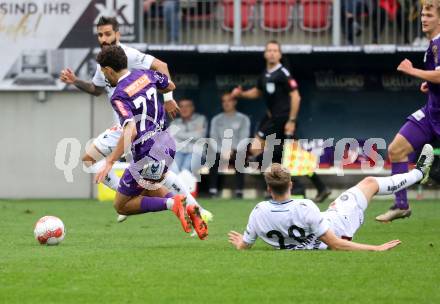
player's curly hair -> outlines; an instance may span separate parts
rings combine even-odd
[[[98,27],[106,25],[112,25],[113,30],[117,32],[119,31],[119,24],[116,18],[117,17],[111,17],[101,16],[96,26]]]
[[[101,67],[108,67],[112,68],[116,73],[122,70],[127,68],[127,57],[124,51],[120,46],[114,45],[109,45],[103,47],[101,51],[97,56],[97,61]]]
[[[283,167],[280,163],[273,163],[269,169],[264,173],[264,177],[267,184],[274,194],[281,195],[285,194],[288,191],[291,179],[290,173],[287,168]]]

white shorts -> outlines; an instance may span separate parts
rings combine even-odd
[[[334,233],[339,237],[351,240],[356,232],[364,222],[364,212],[368,205],[366,197],[358,187],[352,187],[340,195],[335,201],[330,204],[328,209],[324,213],[325,218],[330,221],[330,226]]]
[[[96,147],[104,156],[108,156],[115,148],[122,134],[122,127],[118,125],[116,125],[111,128],[106,130],[98,136],[98,137],[94,139],[93,143]]]

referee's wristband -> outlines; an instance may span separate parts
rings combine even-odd
[[[164,102],[166,102],[170,101],[174,99],[173,96],[173,92],[171,91],[163,94],[164,100]]]
[[[289,118],[288,122],[294,122],[295,123],[296,122],[296,118]]]

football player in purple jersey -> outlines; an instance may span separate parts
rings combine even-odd
[[[159,188],[157,184],[163,180],[173,161],[176,147],[174,140],[164,127],[165,113],[163,106],[157,99],[157,92],[164,93],[174,90],[175,86],[164,74],[150,70],[134,70],[130,72],[127,68],[127,57],[120,46],[109,46],[102,49],[97,59],[104,74],[112,86],[116,87],[111,99],[112,107],[118,115],[123,131],[115,150],[105,159],[105,167],[96,175],[96,181],[101,182],[122,154],[131,152],[132,158],[129,166],[125,171],[121,179],[114,202],[115,209],[119,214],[128,215],[167,210],[172,210],[180,220],[185,232],[190,232],[192,224],[200,239],[205,239],[208,234],[207,226],[201,217],[201,207],[196,203],[189,203],[187,206],[185,197],[178,195],[172,197],[157,197],[145,196],[145,190],[150,190],[154,187]]]
[[[429,143],[435,139],[440,137],[440,58],[439,54],[440,46],[440,0],[422,0],[422,9],[421,16],[422,30],[430,41],[429,46],[424,56],[424,61],[425,69],[419,69],[414,67],[410,60],[406,59],[401,62],[397,68],[397,70],[410,76],[418,78],[422,80],[421,91],[427,94],[428,99],[426,105],[409,116],[389,146],[388,151],[390,159],[392,163],[392,175],[396,174],[408,172],[408,155],[414,151],[418,151],[424,144]],[[411,211],[408,202],[406,189],[395,193],[395,203],[387,212],[376,217],[376,220],[383,222],[389,222],[401,218],[410,217]],[[427,178],[421,182],[426,182]]]

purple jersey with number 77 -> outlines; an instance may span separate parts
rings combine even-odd
[[[133,70],[122,77],[118,82],[111,100],[112,105],[120,119],[121,126],[123,127],[130,121],[135,121],[136,125],[137,135],[132,145],[133,156],[135,161],[143,157],[150,152],[152,145],[164,145],[175,151],[175,144],[166,131],[163,131],[165,119],[165,111],[161,102],[158,101],[158,94],[157,89],[161,90],[167,88],[169,83],[167,76],[156,71],[148,70]],[[154,159],[163,158],[159,155],[152,155]]]
[[[158,100],[158,94],[157,89],[161,90],[168,87],[168,79],[166,75],[152,70],[133,70],[120,78],[111,99],[111,104],[118,115],[120,120],[121,126],[123,126],[130,121],[136,121],[137,136],[136,139],[142,138],[146,134],[153,131],[162,130],[165,119],[165,112],[163,106]]]
[[[134,121],[136,124],[137,135],[132,144],[133,160],[123,174],[118,191],[126,195],[137,195],[143,190],[140,184],[144,178],[158,180],[171,164],[173,160],[175,152],[175,144],[174,140],[164,128],[165,116],[165,111],[161,102],[158,101],[158,89],[162,90],[168,87],[169,82],[167,76],[155,71],[149,70],[133,70],[120,78],[111,99],[111,104],[119,117],[122,128],[130,121]],[[149,173],[145,177],[147,170]]]

